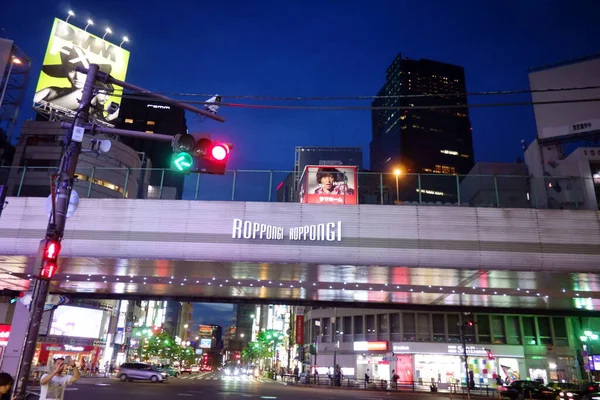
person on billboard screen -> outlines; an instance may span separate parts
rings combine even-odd
[[[65,86],[52,86],[44,88],[35,93],[34,99],[34,103],[46,102],[64,109],[71,110],[75,110],[79,107],[79,103],[86,78],[86,74],[77,71],[76,68],[80,66],[85,68],[89,68],[90,62],[86,57],[84,51],[77,47],[70,48],[65,46],[60,50],[61,64],[45,65],[42,66],[42,72],[50,77],[55,78],[63,79]],[[113,119],[118,115],[118,111],[108,115],[104,116],[104,106],[108,100],[109,95],[114,91],[114,85],[97,81],[95,86],[99,88],[91,102],[93,117],[99,120],[109,121]],[[112,68],[111,64],[99,64],[99,71],[110,75]]]
[[[344,194],[353,195],[355,190],[349,187],[346,176],[338,170],[334,168],[318,168],[316,175],[316,179],[319,186],[315,189],[314,194],[333,194],[340,195]]]

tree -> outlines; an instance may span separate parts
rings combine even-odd
[[[264,330],[258,333],[256,342],[250,342],[242,351],[242,359],[246,362],[252,363],[253,361],[268,358],[275,358],[276,347],[285,340],[282,332],[274,330]]]
[[[179,351],[180,346],[176,344],[173,338],[163,331],[162,333],[147,338],[144,352],[145,358],[156,357],[163,359],[178,360],[180,357]]]

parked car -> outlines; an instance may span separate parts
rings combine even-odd
[[[143,363],[123,363],[119,368],[117,376],[121,381],[146,380],[153,382],[165,382],[168,378],[168,374],[149,364]]]
[[[512,400],[539,399],[555,400],[558,396],[558,392],[537,381],[532,381],[518,380],[512,382],[508,385],[498,387],[498,391],[501,397],[507,397]]]
[[[200,372],[200,366],[198,365],[192,365],[191,368],[191,372]]]
[[[560,399],[571,400],[579,400],[584,398],[594,398],[593,394],[600,392],[600,383],[588,383],[573,387],[563,388],[559,391],[559,395]]]
[[[179,369],[172,366],[162,366],[164,367],[159,367],[158,370],[162,372],[166,372],[169,377],[173,377],[177,378],[180,376],[180,372]]]

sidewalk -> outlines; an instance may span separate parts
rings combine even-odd
[[[366,388],[363,386],[333,386],[328,384],[300,383],[279,380],[275,380],[268,378],[262,378],[264,382],[268,382],[288,386],[293,386],[301,388],[314,389],[346,390],[367,392],[371,394],[376,393],[384,393],[392,395],[396,394],[409,395],[423,395],[438,396],[444,398],[462,398],[467,399],[467,393],[465,392],[452,393],[448,390],[440,390],[436,392],[432,392],[427,388],[416,388],[412,390],[408,388],[404,389],[401,388],[396,390],[377,388]],[[471,399],[498,399],[497,390],[488,389],[487,394],[485,390],[475,390],[470,393]]]

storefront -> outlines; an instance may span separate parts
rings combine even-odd
[[[392,346],[392,367],[400,377],[399,381],[409,381],[414,380],[417,384],[429,386],[434,383],[441,388],[446,388],[451,384],[466,382],[466,373],[462,346],[454,344],[434,343],[394,342]],[[524,358],[524,351],[522,346],[507,346],[490,345],[484,346],[477,345],[475,346],[467,346],[467,351],[469,370],[473,371],[473,377],[476,385],[494,387],[496,386],[496,379],[499,375],[505,383],[521,378],[521,371],[525,369]],[[488,351],[493,355],[493,359],[489,360]]]
[[[88,369],[97,364],[101,356],[103,348],[100,346],[90,345],[47,343],[37,343],[36,352],[34,356],[34,364],[39,366],[48,365],[52,363],[55,358],[65,358],[68,356],[79,366],[84,366]]]

